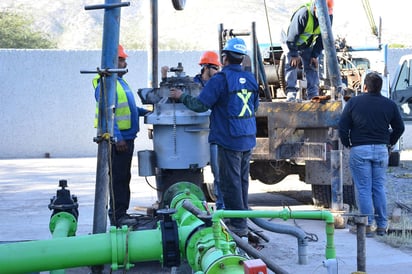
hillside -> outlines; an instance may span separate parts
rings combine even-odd
[[[225,28],[240,30],[250,30],[252,22],[256,22],[259,42],[278,42],[280,30],[287,27],[289,19],[295,8],[307,1],[299,0],[188,0],[183,11],[175,11],[170,0],[158,0],[159,6],[159,46],[163,49],[216,49],[218,45],[217,31],[219,24],[223,23]],[[34,21],[34,28],[47,32],[58,41],[59,49],[95,49],[101,47],[103,24],[103,10],[85,11],[84,6],[104,3],[104,0],[61,0],[57,1],[41,0],[2,0],[0,4],[0,10],[13,10],[32,17]],[[335,0],[335,9],[333,29],[335,36],[346,37],[350,44],[377,44],[376,39],[370,35],[370,27],[360,0],[349,0],[343,1]],[[149,22],[150,6],[150,0],[132,0],[129,7],[125,7],[121,9],[120,40],[127,48],[146,49],[151,29]],[[392,0],[390,6],[379,0],[369,0],[377,23],[382,13],[383,31],[382,43],[412,45],[412,40],[409,36],[406,28],[402,29],[394,23],[400,18],[408,16],[406,9],[390,7],[401,7],[402,0]],[[265,12],[265,2],[267,6],[268,16]]]

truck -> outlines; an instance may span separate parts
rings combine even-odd
[[[372,17],[370,19],[372,31],[378,39],[377,45],[358,48],[351,47],[344,38],[338,37],[333,43],[326,38],[333,37],[330,29],[325,25],[320,13],[319,20],[322,32],[327,32],[323,38],[325,53],[320,71],[321,78],[320,95],[323,95],[323,100],[314,101],[302,100],[298,102],[285,102],[284,56],[281,44],[259,44],[253,23],[250,32],[227,30],[221,24],[219,37],[238,36],[251,36],[251,69],[259,80],[261,88],[261,104],[256,114],[257,126],[257,144],[253,152],[250,173],[251,178],[267,184],[277,184],[289,175],[298,175],[299,180],[311,186],[313,204],[320,207],[333,208],[344,203],[356,208],[355,192],[348,166],[349,150],[342,147],[336,132],[340,115],[346,101],[362,92],[363,78],[370,70],[379,71],[384,81],[383,94],[397,103],[405,121],[412,119],[412,90],[410,85],[411,65],[411,55],[402,58],[392,83],[387,72],[387,56],[388,46],[381,43],[381,27],[377,28]],[[401,145],[397,144],[390,152],[389,166],[399,166]],[[304,75],[301,71],[298,82],[300,97],[304,99],[305,83]],[[366,13],[370,18],[370,6],[364,5]],[[341,83],[337,83],[335,78],[340,78]],[[324,60],[329,57],[336,60]],[[337,65],[338,70],[332,69]],[[336,58],[332,53],[336,52]]]
[[[257,128],[257,144],[253,151],[250,167],[250,175],[253,180],[258,180],[266,184],[277,184],[289,175],[297,175],[300,181],[311,185],[313,202],[316,206],[329,208],[344,203],[356,208],[355,193],[348,166],[348,150],[343,148],[340,144],[337,131],[338,121],[346,100],[362,91],[362,82],[364,74],[372,69],[372,62],[366,53],[373,52],[377,53],[382,57],[383,63],[381,71],[384,78],[387,46],[379,44],[375,47],[356,49],[347,44],[346,39],[324,40],[325,51],[320,89],[322,97],[317,101],[310,101],[304,99],[305,81],[303,73],[299,73],[300,102],[286,102],[284,91],[285,84],[284,75],[284,58],[282,45],[259,44],[256,32],[256,25],[252,21],[250,30],[238,30],[220,25],[218,31],[219,50],[222,50],[227,40],[236,36],[249,38],[250,53],[243,64],[244,68],[253,72],[260,85],[260,105],[256,114]],[[178,181],[186,180],[202,186],[206,196],[211,201],[215,201],[213,183],[204,181],[203,169],[207,166],[208,153],[207,148],[207,114],[197,114],[188,110],[184,106],[168,99],[168,89],[173,86],[178,86],[194,96],[201,91],[184,72],[183,64],[179,63],[171,70],[175,75],[170,77],[157,88],[140,89],[139,94],[143,103],[154,104],[154,113],[145,118],[145,123],[153,125],[150,135],[154,142],[154,151],[140,156],[149,156],[149,161],[138,159],[142,163],[150,163],[148,175],[156,176],[156,183],[161,200],[161,190]],[[319,20],[326,38],[333,37],[330,26],[321,15]],[[399,165],[399,150],[394,150],[390,159],[391,165]],[[198,153],[193,157],[192,147],[197,147]],[[405,98],[392,97],[400,102],[405,102]],[[396,96],[388,90],[388,96]]]

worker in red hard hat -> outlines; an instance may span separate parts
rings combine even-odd
[[[128,58],[128,56],[125,51],[122,45],[119,44],[118,47],[118,68],[125,69],[127,66],[126,58]],[[128,72],[122,72],[117,74],[119,75],[117,76],[121,77]]]
[[[209,79],[219,71],[221,65],[218,54],[213,51],[207,51],[202,54],[202,55],[200,59],[199,64],[201,68],[200,74],[198,74],[194,77],[194,81],[199,83],[203,87]]]
[[[221,66],[221,64],[219,60],[219,57],[217,53],[213,51],[207,51],[202,54],[202,55],[199,61],[199,65],[201,66],[201,70],[199,74],[195,75],[194,79],[194,82],[198,83],[203,87],[204,87],[206,83],[212,76],[218,72]],[[167,78],[167,72],[169,71],[169,67],[164,65],[161,69],[162,82],[163,80],[164,82]]]
[[[139,107],[137,107],[133,91],[123,77],[126,72],[119,72],[117,77],[115,111],[113,135],[115,141],[111,149],[111,162],[112,186],[113,192],[110,193],[109,216],[111,225],[120,227],[124,225],[133,226],[137,224],[137,219],[127,214],[131,197],[130,192],[131,169],[132,159],[134,155],[134,141],[139,131],[139,117],[149,113],[149,110]],[[99,75],[93,79],[93,86],[95,89],[96,106],[95,127],[100,123],[99,116],[99,106],[100,94],[104,97],[107,91],[99,89],[108,85],[99,85],[107,78],[103,78]],[[120,44],[118,47],[118,69],[124,69],[128,66],[126,60],[128,56]]]
[[[285,42],[286,48],[284,53],[286,57],[285,64],[285,74],[287,101],[296,101],[297,85],[297,68],[302,64],[307,83],[306,94],[306,98],[310,100],[314,97],[319,95],[319,87],[318,58],[323,49],[323,44],[320,32],[320,28],[316,10],[316,6],[320,0],[316,0],[306,4],[297,9],[292,16],[287,33]],[[330,23],[332,23],[333,15],[333,0],[326,0],[330,19]]]
[[[202,55],[199,61],[201,68],[200,74],[198,74],[194,77],[194,81],[200,84],[202,88],[206,85],[207,81],[215,75],[219,71],[222,64],[220,63],[218,54],[213,51],[205,51]],[[216,198],[215,205],[217,210],[225,209],[223,198],[219,185],[219,176],[218,153],[218,145],[212,141],[210,144],[210,165],[212,173],[214,177],[214,184],[213,182],[214,190],[214,194]]]
[[[118,57],[120,58],[124,58],[124,59],[128,58],[128,56],[125,52],[123,46],[119,44],[118,47]]]

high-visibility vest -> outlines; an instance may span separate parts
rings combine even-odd
[[[131,128],[131,114],[126,93],[123,87],[118,80],[117,82],[116,89],[117,101],[117,105],[115,109],[115,117],[117,125],[120,130],[126,130]],[[96,128],[98,124],[99,110],[99,102],[96,102],[96,107],[94,125]],[[92,81],[95,90],[100,80],[100,76],[98,75]]]
[[[320,33],[320,28],[319,24],[315,29],[314,26],[314,19],[312,14],[310,11],[311,7],[311,3],[309,3],[301,7],[306,7],[308,11],[308,20],[303,33],[301,34],[300,35],[298,40],[296,43],[296,45],[300,46],[307,43],[308,39],[312,36],[313,36],[312,45],[307,45],[312,47]]]

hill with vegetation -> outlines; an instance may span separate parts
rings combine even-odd
[[[223,24],[225,28],[250,31],[252,22],[256,22],[257,31],[259,42],[279,42],[281,28],[286,28],[291,15],[296,7],[308,1],[300,0],[187,0],[185,10],[179,11],[174,9],[171,0],[158,0],[158,12],[159,48],[165,50],[171,49],[190,50],[216,49],[218,45],[218,24]],[[57,1],[41,0],[2,0],[0,4],[0,12],[12,11],[32,19],[34,30],[46,33],[59,49],[96,49],[101,47],[104,10],[85,10],[85,6],[105,3],[103,0],[61,0]],[[361,3],[357,0],[335,1],[335,9],[333,29],[335,36],[347,37],[348,43],[368,44],[376,42],[376,38],[371,35],[370,27]],[[120,35],[120,42],[130,49],[147,49],[151,30],[150,19],[150,0],[132,0],[130,6],[121,8]],[[379,12],[385,11],[383,18],[383,31],[382,42],[400,46],[412,44],[406,30],[402,30],[398,27],[392,27],[393,21],[391,11],[383,8],[380,0],[370,0],[372,10],[375,14],[375,21],[379,21]],[[400,16],[403,10],[396,9],[396,16]],[[401,0],[393,0],[394,5]],[[385,22],[389,22],[388,27],[385,27]]]

